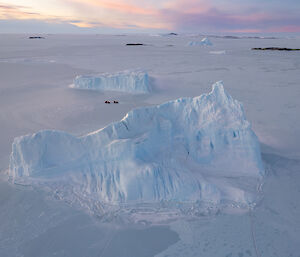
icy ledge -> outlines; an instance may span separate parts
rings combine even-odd
[[[74,88],[92,90],[98,90],[117,91],[130,93],[143,94],[152,92],[150,87],[148,74],[144,71],[138,70],[130,71],[132,70],[127,70],[115,73],[106,73],[100,74],[96,76],[89,76],[83,75],[75,77],[73,84],[69,87]]]
[[[234,99],[224,91],[222,82],[217,82],[210,93],[192,98],[182,98],[156,106],[146,107],[132,110],[120,121],[109,125],[102,129],[81,137],[76,137],[60,131],[41,131],[35,134],[14,138],[10,160],[10,177],[14,182],[47,187],[52,192],[58,193],[60,197],[73,203],[75,202],[90,209],[101,208],[106,204],[113,205],[132,205],[144,203],[173,203],[181,208],[185,203],[218,207],[232,205],[247,208],[255,201],[258,187],[264,174],[258,140],[245,117],[241,103]]]

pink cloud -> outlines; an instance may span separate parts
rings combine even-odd
[[[65,22],[80,27],[86,27],[90,28],[97,27],[130,28],[134,27],[148,29],[174,30],[188,32],[253,32],[299,32],[300,22],[300,16],[292,10],[287,11],[271,8],[267,10],[259,9],[259,5],[240,5],[232,6],[229,4],[217,5],[213,3],[217,0],[210,1],[206,0],[164,0],[158,5],[145,0],[61,0],[70,16],[68,17],[55,15],[55,13],[46,12],[42,14],[33,9],[17,6],[0,4],[0,19],[31,19],[44,20],[54,22]]]
[[[177,0],[169,2],[168,2],[164,4],[162,9],[166,9],[171,11],[189,14],[197,13],[198,14],[204,13],[208,11],[213,7],[208,1],[202,0]]]
[[[275,10],[271,9],[267,11],[261,10],[257,8],[251,8],[238,10],[235,8],[231,8],[235,10],[218,8],[208,4],[204,4],[198,1],[188,0],[188,5],[191,1],[194,5],[192,5],[193,8],[190,12],[190,8],[183,8],[183,0],[179,0],[167,9],[161,10],[161,18],[173,25],[174,28],[187,31],[212,32],[217,31],[222,32],[243,32],[251,33],[267,32],[274,28],[282,27],[282,31],[298,31],[298,24],[300,27],[300,16],[292,12]],[[198,9],[196,3],[196,1],[200,7]],[[181,8],[184,9],[182,12]]]
[[[235,33],[260,33],[263,31],[260,29],[237,29],[235,30],[225,30],[222,32]]]
[[[271,32],[279,32],[277,33],[284,32],[288,32],[292,33],[296,32],[300,32],[300,25],[290,25],[286,26],[282,26],[270,28],[269,29],[268,31]]]
[[[127,2],[121,1],[113,1],[93,0],[69,0],[69,2],[74,2],[79,3],[84,5],[88,5],[96,7],[101,7],[107,9],[109,9],[128,14],[151,15],[155,15],[159,12],[154,8],[144,8],[134,4],[128,4]]]

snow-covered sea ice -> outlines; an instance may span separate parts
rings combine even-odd
[[[286,37],[282,34],[275,38],[257,37],[206,36],[214,42],[212,47],[186,47],[187,42],[200,40],[205,36],[200,34],[155,37],[144,35],[47,35],[45,40],[28,40],[28,35],[6,35],[1,38],[0,87],[0,257],[18,256],[31,257],[49,256],[130,257],[202,256],[217,257],[299,257],[300,218],[299,191],[300,178],[299,169],[300,122],[299,115],[299,75],[300,60],[298,52],[261,51],[255,52],[250,48],[274,46],[292,48],[299,48],[299,38]],[[162,116],[162,103],[177,102],[173,99],[186,99],[177,106],[186,106],[204,92],[209,92],[212,83],[222,79],[227,93],[242,102],[246,116],[259,140],[265,175],[249,176],[224,176],[217,174],[219,165],[206,171],[205,163],[199,163],[193,154],[196,144],[189,144],[204,119],[189,119],[193,114],[174,111],[172,115]],[[108,173],[116,168],[121,155],[121,164],[131,163],[131,167],[122,167],[120,171],[123,175],[121,187],[122,192],[143,184],[141,179],[134,181],[130,175],[146,166],[157,175],[157,181],[168,182],[164,174],[180,174],[185,180],[177,188],[183,190],[185,183],[192,189],[190,175],[200,182],[204,191],[204,183],[222,192],[220,204],[171,200],[147,202],[140,197],[136,202],[124,197],[120,202],[104,201],[105,189],[110,200],[117,195],[109,181],[118,180],[117,172]],[[113,73],[139,67],[147,71],[154,89],[149,95],[115,91],[71,90],[67,88],[78,74],[97,77],[100,72]],[[240,167],[241,159],[226,156],[241,147],[232,142],[241,142],[239,138],[228,132],[229,143],[217,136],[218,140],[202,140],[200,152],[221,163],[220,155],[215,154],[223,151],[225,160],[234,160],[236,170]],[[24,175],[8,171],[9,157],[14,139],[28,134],[28,154],[36,153],[37,158],[24,154],[24,160],[15,161],[17,166],[24,161]],[[120,121],[130,112],[138,108],[156,110],[152,127],[135,118],[129,127],[132,137]],[[151,192],[159,192],[158,197],[172,196],[171,187],[167,186],[151,187]],[[148,47],[126,47],[127,42],[144,42]],[[202,194],[200,199],[218,199],[212,189],[210,194]],[[119,105],[106,105],[104,100],[119,100]],[[220,117],[232,117],[223,114],[222,109],[217,108]],[[207,129],[205,136],[214,135],[212,129]],[[230,171],[225,163],[219,171]],[[179,133],[176,124],[188,133]],[[135,127],[140,128],[140,134],[132,132]],[[143,180],[153,183],[155,176]],[[41,152],[49,153],[48,158],[42,157]],[[235,202],[230,200],[233,195],[238,196]],[[155,144],[150,144],[149,139],[156,139]],[[250,162],[247,154],[244,165]],[[122,153],[122,149],[128,151],[128,156]],[[79,158],[84,152],[88,158]],[[141,192],[137,188],[131,195]],[[172,156],[178,161],[171,163]],[[116,124],[125,130],[116,129]],[[182,118],[175,119],[175,113]],[[175,106],[170,104],[169,111]],[[224,123],[231,127],[233,123]]]

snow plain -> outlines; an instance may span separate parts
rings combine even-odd
[[[144,35],[93,36],[47,35],[45,40],[28,40],[26,35],[2,35],[0,41],[0,73],[1,77],[0,92],[0,166],[1,170],[0,219],[0,256],[121,256],[154,256],[271,256],[300,256],[300,207],[299,203],[300,163],[299,75],[300,55],[296,52],[251,52],[252,47],[280,46],[285,47],[298,47],[300,40],[296,38],[262,39],[233,39],[213,38],[214,45],[208,48],[186,47],[188,41],[199,41],[203,37],[189,36],[156,37]],[[71,201],[67,203],[53,198],[53,192],[40,191],[35,188],[8,183],[6,174],[12,142],[15,137],[45,129],[64,130],[76,136],[80,136],[121,119],[133,108],[154,105],[182,97],[194,97],[209,91],[212,84],[219,80],[223,80],[227,91],[235,98],[242,102],[248,119],[261,144],[262,157],[267,173],[262,192],[262,199],[254,209],[247,213],[223,214],[194,218],[184,217],[170,221],[167,216],[165,222],[146,219],[148,211],[138,217],[139,223],[133,223],[123,218],[122,214],[114,216],[92,216],[75,208]],[[78,74],[111,73],[122,70],[138,68],[146,69],[153,81],[154,91],[150,94],[140,96],[117,92],[94,92],[74,90],[67,88]],[[120,105],[105,105],[104,100],[119,99]],[[145,46],[127,47],[127,42],[143,42]],[[211,54],[210,51],[220,52],[224,54]]]

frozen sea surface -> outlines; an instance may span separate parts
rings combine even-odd
[[[39,256],[63,256],[68,257],[97,256],[119,257],[120,256],[133,256],[150,257],[164,250],[170,245],[176,243],[179,239],[177,234],[166,226],[121,226],[115,223],[101,222],[99,220],[66,205],[61,201],[56,200],[43,192],[34,190],[29,187],[24,187],[16,185],[10,185],[2,181],[0,183],[0,202],[1,206],[0,217],[1,221],[0,226],[0,257],[22,256],[26,257]]]
[[[210,85],[222,79],[232,97],[243,102],[246,115],[261,144],[263,160],[267,169],[267,176],[263,190],[264,198],[251,213],[235,215],[221,214],[217,216],[170,222],[156,230],[149,224],[128,225],[114,217],[107,217],[106,221],[101,217],[93,217],[72,208],[72,203],[66,204],[61,201],[52,202],[47,195],[16,185],[11,185],[3,179],[1,183],[0,232],[0,256],[77,256],[85,256],[79,249],[84,249],[88,256],[114,256],[116,249],[126,248],[124,256],[154,256],[253,256],[288,256],[299,257],[300,220],[299,199],[300,140],[299,97],[300,52],[251,52],[251,47],[267,47],[272,46],[296,48],[300,43],[300,39],[290,38],[266,39],[239,39],[213,38],[214,45],[208,48],[186,47],[187,42],[202,40],[194,36],[154,37],[145,35],[117,36],[87,35],[83,36],[47,35],[45,40],[27,40],[27,35],[6,35],[0,38],[0,169],[4,171],[8,168],[9,156],[14,137],[46,129],[63,130],[78,136],[97,129],[120,119],[133,108],[158,104],[181,97],[194,97],[210,90]],[[68,88],[77,74],[113,73],[117,71],[137,68],[147,70],[155,88],[153,93],[142,96],[136,96],[123,93],[77,91]],[[141,238],[141,242],[134,244],[126,241],[126,245],[120,245],[127,234],[129,239]],[[128,42],[141,42],[147,45],[140,47],[125,47]],[[156,240],[159,233],[171,239],[160,244]],[[104,100],[119,99],[119,105],[105,105]],[[111,226],[123,229],[129,226],[129,231],[112,233]],[[143,235],[132,235],[131,230],[136,225]],[[215,52],[226,51],[221,54],[210,54]],[[143,249],[139,246],[150,243]],[[64,235],[60,241],[57,235]],[[30,190],[25,195],[24,190]]]

